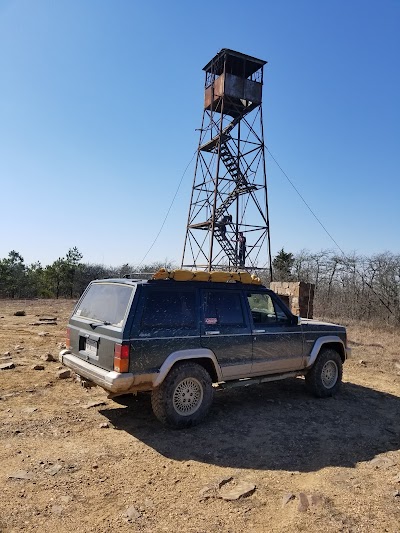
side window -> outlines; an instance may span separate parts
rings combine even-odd
[[[267,325],[288,324],[288,317],[280,307],[272,300],[271,296],[265,293],[248,293],[247,296],[254,324],[257,325]]]
[[[144,306],[141,322],[141,330],[162,329],[180,329],[184,328],[189,329],[196,329],[196,316],[195,291],[185,291],[179,292],[152,290],[147,294]]]
[[[241,299],[241,295],[239,292],[223,291],[205,291],[204,316],[205,327],[219,327],[223,326],[242,327],[246,326]]]

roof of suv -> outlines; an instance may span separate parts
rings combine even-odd
[[[109,279],[98,279],[93,281],[93,283],[115,283],[131,285],[145,285],[147,284],[163,286],[178,286],[207,287],[227,289],[228,290],[236,288],[244,288],[248,290],[256,290],[260,289],[265,290],[269,290],[263,285],[258,285],[246,283],[228,281],[230,282],[202,281],[179,281],[171,279],[161,280],[148,280],[124,278],[111,278]]]

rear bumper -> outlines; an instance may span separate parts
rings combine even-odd
[[[72,370],[80,376],[83,377],[110,392],[118,394],[140,390],[152,389],[153,375],[136,375],[132,373],[120,373],[113,371],[108,371],[98,367],[79,358],[74,355],[67,350],[62,350],[59,355],[60,362]]]

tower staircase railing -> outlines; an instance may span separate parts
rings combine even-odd
[[[239,196],[250,192],[256,188],[250,184],[245,176],[240,169],[237,160],[230,150],[227,144],[221,144],[220,151],[220,156],[227,170],[236,184],[234,189],[228,194],[224,200],[215,210],[214,217],[216,221],[227,212],[228,209]],[[212,218],[208,220],[211,222]]]
[[[239,122],[242,119],[243,115],[240,115],[232,120],[222,131],[220,135],[219,133],[210,140],[200,146],[199,150],[204,151],[210,152],[214,150],[220,139],[222,144],[226,142],[230,139],[229,135],[232,130]]]
[[[238,264],[238,257],[236,251],[236,249],[227,238],[226,231],[222,231],[218,225],[214,229],[214,235],[220,246],[223,251],[231,264],[237,266]]]
[[[239,259],[236,248],[228,239],[226,233],[226,224],[220,221],[223,216],[228,214],[228,210],[238,197],[244,194],[248,194],[257,188],[250,184],[245,176],[239,167],[238,160],[230,150],[228,143],[231,139],[230,133],[240,121],[253,108],[249,107],[243,109],[223,130],[214,137],[199,147],[200,151],[212,152],[219,148],[220,158],[223,162],[229,174],[233,179],[235,186],[224,199],[216,208],[214,212],[214,236],[231,264],[237,266],[239,265]],[[213,220],[212,216],[206,222],[194,224],[192,227],[211,227]],[[223,223],[225,225],[224,229],[220,230]]]

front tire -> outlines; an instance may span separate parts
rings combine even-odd
[[[176,428],[184,428],[196,425],[202,421],[207,414],[211,406],[213,398],[213,392],[212,381],[210,375],[201,365],[189,362],[179,364],[172,369],[159,387],[155,388],[152,392],[151,398],[153,411],[156,417],[164,424]]]
[[[305,376],[306,385],[309,391],[317,397],[324,398],[333,396],[340,390],[342,379],[342,361],[340,355],[336,350],[327,348],[321,351],[312,367]]]

